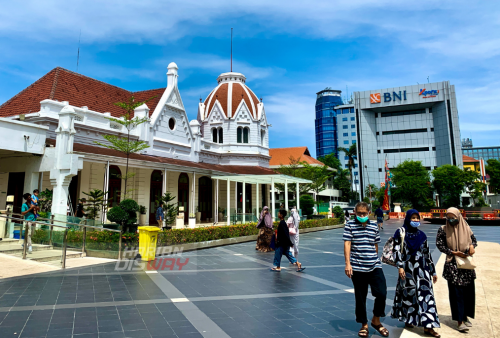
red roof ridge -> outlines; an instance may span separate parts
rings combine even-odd
[[[92,77],[87,76],[80,73],[75,72],[62,67],[56,67],[56,69],[65,71],[65,72],[87,79],[98,82],[105,85],[116,88],[116,89],[123,90],[129,93],[135,93],[131,91],[117,86],[100,80],[96,79]]]
[[[468,162],[478,162],[480,161],[472,157],[466,155],[462,155],[463,157],[462,156],[464,163],[465,161]]]
[[[164,91],[165,87],[161,87],[159,88],[149,89],[138,91],[130,92],[133,94],[146,92],[151,91],[161,90],[163,89]]]

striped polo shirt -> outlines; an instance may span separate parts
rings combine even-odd
[[[353,271],[370,272],[377,268],[383,268],[374,245],[381,242],[377,224],[375,222],[369,221],[365,227],[360,223],[353,220],[349,222],[345,225],[343,237],[344,241],[351,241],[351,252],[350,261]]]

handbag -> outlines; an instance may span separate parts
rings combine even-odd
[[[396,267],[396,264],[394,258],[394,252],[395,254],[394,245],[394,238],[390,237],[385,244],[383,249],[382,258],[382,262],[388,265],[390,265]],[[405,230],[404,227],[400,227],[401,243],[401,252],[403,251],[405,234]]]
[[[294,224],[293,219],[291,223],[287,223],[288,228],[289,232],[289,235],[296,235],[297,232],[295,227]]]
[[[472,256],[467,256],[466,258],[462,258],[458,256],[455,256],[455,258],[457,265],[458,269],[463,269],[472,270],[476,268],[476,264]]]

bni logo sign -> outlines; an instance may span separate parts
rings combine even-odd
[[[373,93],[375,94],[370,94],[370,103],[381,103],[381,94],[379,93]]]
[[[435,97],[439,94],[439,90],[427,90],[424,88],[422,89],[420,89],[419,96],[422,96],[424,98],[430,98]]]

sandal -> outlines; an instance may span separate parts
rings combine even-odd
[[[388,337],[389,336],[389,332],[382,324],[378,325],[371,323],[371,325],[380,335],[384,337]]]
[[[270,271],[275,272],[279,272],[282,271],[275,268],[271,268]]]
[[[424,329],[424,334],[437,338],[438,338],[442,337],[433,329],[428,329],[430,330]]]
[[[361,337],[368,337],[369,333],[368,329],[364,328],[361,328],[358,333],[358,336]]]
[[[408,324],[405,323],[405,327],[407,328],[411,328],[409,329],[416,327],[414,325]]]

